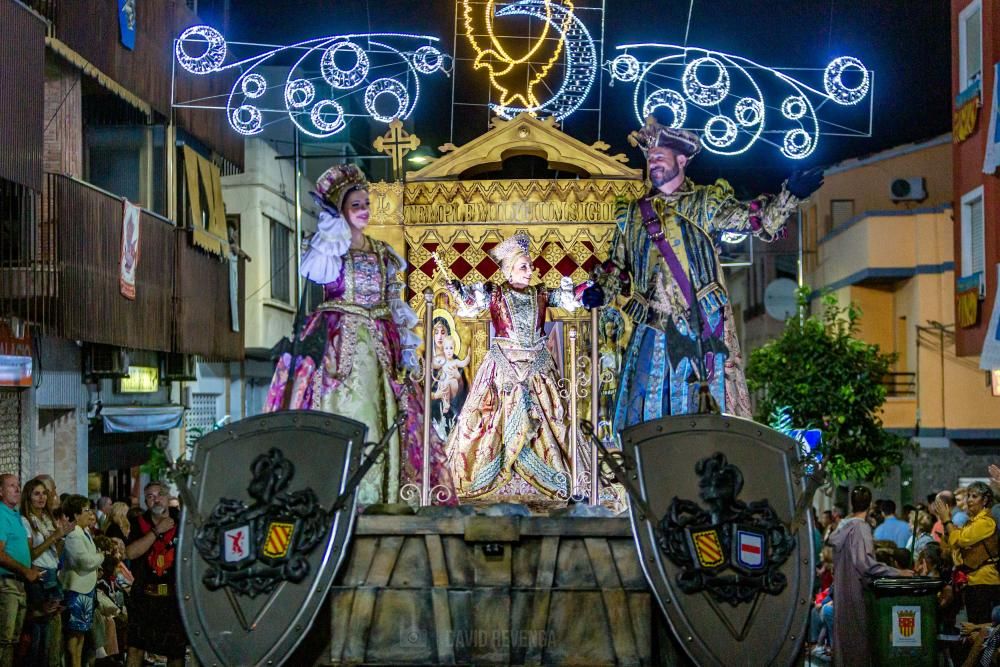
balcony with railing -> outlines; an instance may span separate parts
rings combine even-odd
[[[232,331],[230,309],[230,265],[192,246],[187,230],[180,229],[167,219],[143,209],[139,217],[139,247],[134,300],[122,296],[120,266],[123,229],[123,199],[87,183],[64,175],[47,174],[45,192],[37,214],[11,223],[8,234],[15,241],[0,259],[0,308],[35,323],[43,332],[69,339],[139,349],[202,355],[214,359],[237,359],[243,356],[243,334]],[[243,261],[237,266],[239,315],[242,325]]]

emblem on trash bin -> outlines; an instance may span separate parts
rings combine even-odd
[[[779,570],[795,548],[795,538],[779,520],[776,513],[767,500],[744,502],[738,498],[744,486],[743,473],[720,452],[697,462],[695,472],[699,477],[699,494],[707,507],[690,500],[674,498],[666,514],[660,522],[660,545],[666,555],[679,569],[676,579],[680,589],[688,595],[705,591],[718,601],[735,606],[754,601],[759,593],[777,595],[785,589],[788,578]]]

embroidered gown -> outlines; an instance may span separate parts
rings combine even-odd
[[[401,286],[396,276],[405,269],[405,261],[383,242],[369,238],[372,248],[368,251],[350,249],[341,257],[342,267],[336,280],[323,286],[325,299],[308,318],[301,334],[303,340],[319,331],[326,333],[322,361],[318,367],[310,356],[299,357],[296,367],[290,409],[318,410],[341,415],[363,422],[367,427],[367,441],[377,442],[402,411],[406,415],[401,442],[398,431],[390,440],[388,451],[366,474],[358,490],[358,503],[399,502],[402,485],[421,482],[422,448],[422,393],[405,374],[402,361],[414,353],[408,347],[419,341],[409,329],[417,323],[416,315],[399,298]],[[265,412],[280,410],[292,355],[286,353],[279,359],[265,405]],[[432,433],[432,488],[441,485],[454,496],[444,464],[442,442]]]
[[[614,430],[618,432],[633,425],[667,416],[697,412],[698,404],[697,379],[704,370],[711,393],[724,413],[747,417],[752,416],[740,349],[718,252],[726,234],[752,234],[768,242],[780,237],[781,228],[800,201],[784,189],[775,197],[763,195],[745,203],[736,199],[731,186],[721,179],[711,186],[697,186],[687,179],[678,191],[669,195],[657,192],[648,199],[672,258],[664,258],[645,225],[638,201],[621,210],[608,261],[594,271],[594,281],[603,288],[608,304],[620,293],[630,297],[623,309],[635,322],[615,400]]]
[[[488,309],[495,332],[489,351],[479,368],[447,446],[448,465],[460,500],[524,501],[568,498],[570,492],[567,435],[568,410],[559,389],[556,365],[546,345],[544,325],[547,306],[557,306],[572,311],[580,305],[571,281],[565,277],[560,288],[530,287],[520,290],[510,285],[479,284],[450,288],[459,303],[458,314],[464,317],[473,317]]]

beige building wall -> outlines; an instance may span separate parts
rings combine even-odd
[[[816,242],[811,269],[805,280],[818,292],[829,290],[843,306],[853,301],[862,311],[858,332],[862,339],[898,356],[892,371],[898,374],[897,383],[915,379],[915,391],[887,398],[883,418],[888,428],[924,435],[957,439],[1000,429],[1000,398],[993,397],[984,373],[978,369],[978,357],[956,357],[954,334],[954,253],[951,202],[951,146],[947,136],[920,145],[903,147],[864,159],[847,162],[829,169],[824,186],[806,207],[819,228],[813,230]],[[889,189],[892,179],[924,176],[928,198],[922,202],[892,202]],[[833,200],[853,200],[855,215],[833,230],[828,225]]]

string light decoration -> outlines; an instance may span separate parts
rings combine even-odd
[[[369,118],[385,123],[408,118],[419,103],[420,78],[442,72],[449,76],[454,60],[434,45],[440,40],[431,36],[399,33],[349,34],[316,38],[288,46],[275,46],[226,41],[219,31],[209,26],[199,25],[184,30],[175,42],[175,56],[181,71],[200,76],[231,71],[240,72],[226,98],[224,106],[207,104],[205,99],[172,102],[176,108],[193,107],[225,110],[231,127],[238,133],[248,136],[259,134],[267,124],[283,118],[290,120],[307,136],[325,138],[343,131],[353,117]],[[262,68],[280,55],[298,55],[284,75],[275,68]],[[234,49],[254,51],[249,57],[238,59],[233,56]],[[360,97],[360,104],[348,105],[345,101],[352,96]],[[347,113],[346,108],[363,108],[365,113]],[[369,76],[377,70],[378,78]]]
[[[611,82],[634,83],[633,108],[639,123],[661,108],[671,111],[670,126],[701,132],[705,149],[718,155],[733,156],[743,154],[759,141],[771,144],[789,159],[804,159],[816,151],[821,133],[820,108],[828,118],[837,107],[850,108],[868,99],[868,130],[854,129],[838,121],[826,120],[824,135],[871,137],[873,73],[857,58],[846,56],[832,60],[823,71],[821,90],[781,71],[735,55],[706,49],[669,44],[643,43],[618,46],[620,54],[604,64],[611,76]],[[647,57],[641,58],[630,52],[636,51]]]
[[[508,119],[525,112],[562,121],[580,108],[590,93],[599,72],[598,50],[590,31],[576,13],[574,0],[522,0],[497,8],[492,0],[477,4],[470,0],[461,0],[464,34],[476,55],[472,65],[475,70],[486,69],[493,89],[498,93],[499,103],[491,103],[489,108],[501,118]],[[494,27],[494,19],[517,16],[531,17],[543,23],[542,31],[519,57],[511,57]],[[554,68],[561,58],[563,64],[561,80],[557,87],[550,82]],[[479,15],[475,9],[478,4],[482,10],[482,22],[486,34],[477,29]],[[556,90],[544,100],[539,99],[538,90]],[[551,35],[556,35],[554,47],[543,51],[546,42],[553,42]],[[488,45],[481,44],[485,36]]]

